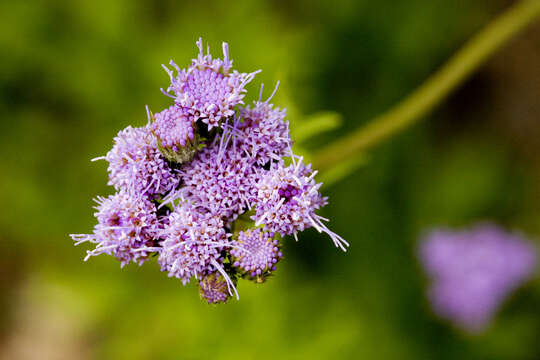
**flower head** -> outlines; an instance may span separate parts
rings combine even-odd
[[[300,157],[295,163],[293,155],[293,164],[286,166],[279,164],[275,164],[267,171],[261,171],[260,178],[257,184],[257,196],[256,213],[253,217],[257,225],[264,224],[265,229],[269,231],[279,233],[283,236],[288,235],[294,235],[312,226],[320,232],[326,232],[331,238],[336,246],[345,251],[348,243],[339,236],[328,229],[321,221],[328,221],[314,212],[327,203],[327,199],[320,194],[318,190],[322,184],[315,182],[314,177],[317,172],[312,171],[310,165],[305,166]]]
[[[164,66],[172,82],[167,91],[172,93],[177,105],[186,109],[195,121],[202,120],[211,129],[219,125],[222,119],[230,117],[235,113],[233,108],[239,104],[243,104],[242,100],[245,95],[245,85],[251,81],[257,72],[251,73],[240,73],[232,68],[232,62],[229,58],[228,43],[223,43],[224,59],[213,59],[208,50],[204,56],[202,39],[197,42],[199,50],[198,58],[193,60],[192,65],[186,69],[182,70],[171,60],[170,64],[177,72],[177,76],[174,76],[173,71]]]
[[[194,128],[194,124],[186,110],[178,106],[174,105],[154,115],[154,120],[150,126],[151,130],[157,139],[157,145],[164,157],[171,161],[178,163],[184,163],[192,160],[197,150],[197,135]]]
[[[238,137],[241,150],[249,157],[253,159],[258,165],[264,165],[270,162],[282,162],[283,157],[291,155],[289,150],[292,144],[289,133],[289,126],[288,121],[284,121],[286,114],[285,110],[275,107],[267,101],[263,102],[259,100],[253,104],[253,107],[248,106],[242,109],[240,113],[242,121],[238,126],[240,133]]]
[[[233,262],[233,266],[238,268],[252,278],[263,279],[263,276],[269,275],[271,272],[276,270],[276,264],[282,257],[279,241],[274,238],[274,233],[265,232],[260,229],[252,229],[239,232],[237,240],[233,241],[231,245],[232,248],[230,252]]]
[[[201,298],[205,300],[210,304],[225,303],[231,297],[228,290],[228,284],[226,279],[219,273],[215,272],[204,276],[199,283],[199,289]]]
[[[98,204],[95,215],[99,223],[94,228],[93,234],[82,234],[70,235],[79,244],[86,241],[97,244],[95,249],[87,252],[86,260],[90,257],[105,253],[113,256],[120,260],[122,267],[132,261],[140,265],[147,260],[149,255],[156,250],[157,235],[161,229],[161,225],[157,218],[155,205],[147,199],[139,199],[126,192],[120,192],[105,198],[99,197],[95,200]]]
[[[114,140],[114,147],[102,158],[109,162],[108,170],[109,174],[109,185],[114,186],[118,190],[129,191],[138,194],[151,196],[166,193],[175,188],[179,182],[178,177],[175,173],[169,166],[158,149],[156,139],[152,134],[148,127],[144,127],[134,128],[129,126],[118,133]]]
[[[216,271],[223,259],[221,251],[229,245],[229,236],[225,231],[223,222],[220,217],[186,203],[176,207],[174,211],[168,216],[168,226],[164,228],[160,235],[164,239],[161,245],[161,250],[158,261],[162,271],[167,271],[171,277],[178,277],[185,285],[192,277],[201,278],[205,275]]]
[[[510,294],[532,275],[536,262],[535,249],[522,236],[508,233],[496,226],[483,224],[465,231],[435,230],[428,234],[421,244],[420,255],[423,266],[432,282],[429,292],[434,311],[440,316],[451,321],[470,332],[479,332],[486,328],[499,307]]]
[[[250,207],[250,200],[255,199],[255,170],[248,159],[244,157],[230,145],[217,142],[215,144],[201,150],[190,163],[183,166],[180,170],[183,186],[176,193],[213,213],[219,214],[229,222],[233,221],[236,217]]]

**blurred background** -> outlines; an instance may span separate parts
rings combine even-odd
[[[199,300],[196,283],[186,287],[162,273],[154,262],[122,269],[113,257],[101,256],[82,262],[87,246],[74,247],[68,233],[90,233],[94,224],[92,197],[110,194],[105,162],[90,163],[90,159],[107,153],[117,132],[129,124],[142,125],[146,122],[145,105],[158,112],[170,102],[159,90],[169,82],[160,65],[173,59],[184,68],[197,53],[195,42],[201,35],[216,55],[221,55],[221,41],[228,41],[236,69],[247,72],[264,69],[249,86],[249,102],[257,97],[259,84],[265,82],[267,96],[278,79],[282,85],[273,102],[287,107],[292,128],[324,110],[341,114],[342,127],[300,144],[307,155],[387,109],[421,83],[474,33],[513,2],[504,0],[437,0],[239,1],[66,0],[62,1],[0,1],[0,302],[0,359],[265,359],[540,359],[540,283],[536,277],[508,300],[486,333],[469,336],[434,316],[425,298],[426,280],[417,260],[418,237],[425,229],[440,225],[461,227],[486,219],[538,239],[540,232],[540,23],[534,24],[503,48],[425,121],[372,150],[361,168],[324,189],[331,201],[322,214],[332,220],[330,228],[352,243],[347,254],[336,250],[329,239],[311,230],[303,233],[298,243],[287,239],[284,260],[273,279],[261,286],[241,281],[240,300],[215,308]]]

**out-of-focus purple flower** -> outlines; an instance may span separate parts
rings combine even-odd
[[[204,276],[199,283],[200,296],[210,304],[225,303],[230,297],[228,289],[227,280],[219,273],[215,272]]]
[[[536,263],[536,249],[520,235],[509,233],[493,225],[482,224],[465,231],[437,230],[433,231],[426,236],[421,244],[420,251],[421,260],[426,272],[432,283],[429,290],[429,295],[434,311],[440,316],[451,321],[471,333],[479,332],[485,329],[500,306],[513,291],[532,276]]]
[[[331,238],[336,246],[345,251],[348,243],[338,235],[329,230],[323,222],[328,220],[316,214],[315,211],[327,204],[327,199],[319,194],[320,183],[315,182],[314,177],[318,171],[311,171],[311,165],[305,166],[300,156],[295,162],[295,156],[292,156],[293,163],[286,167],[281,164],[275,164],[267,171],[260,171],[260,178],[257,184],[257,197],[256,214],[252,217],[256,222],[256,226],[263,224],[267,231],[279,233],[283,236],[288,235],[294,235],[296,239],[298,233],[312,226],[318,231],[327,233]]]
[[[191,161],[197,150],[197,143],[196,134],[193,121],[191,120],[187,111],[179,106],[174,105],[154,115],[154,120],[150,126],[151,130],[157,139],[157,144],[163,155],[169,160],[178,163],[183,163]]]
[[[249,230],[239,232],[237,240],[232,242],[230,252],[233,262],[233,266],[240,269],[252,278],[262,279],[276,269],[276,264],[282,257],[279,241],[274,238],[274,233],[265,232],[260,229],[247,229]]]
[[[104,159],[109,162],[108,170],[109,174],[109,180],[108,184],[113,186],[118,190],[130,191],[136,194],[152,196],[166,193],[175,188],[179,182],[178,176],[169,166],[161,154],[157,147],[156,139],[152,134],[148,127],[144,127],[134,128],[129,126],[118,133],[114,140],[114,147],[103,157],[97,159]]]
[[[208,130],[219,125],[221,120],[232,116],[235,112],[234,107],[239,104],[243,104],[242,100],[245,95],[245,85],[251,81],[257,72],[251,73],[240,73],[232,68],[232,62],[229,58],[228,43],[223,43],[224,59],[213,59],[208,50],[204,56],[202,38],[197,43],[199,50],[198,58],[193,60],[192,64],[189,68],[182,70],[171,60],[170,65],[178,72],[175,77],[173,71],[164,66],[171,80],[171,84],[167,90],[167,94],[172,91],[176,103],[187,110],[195,122],[200,119],[208,125]]]
[[[259,101],[253,103],[253,107],[248,106],[245,108],[241,109],[240,116],[243,120],[238,126],[240,132],[239,139],[239,145],[242,151],[260,165],[264,165],[270,162],[282,162],[283,157],[290,156],[291,141],[289,133],[289,122],[284,120],[286,115],[286,111],[275,107],[267,101]]]
[[[138,198],[127,192],[120,192],[105,198],[99,197],[95,200],[98,204],[95,215],[98,221],[92,234],[75,234],[70,236],[75,240],[77,245],[86,241],[97,244],[95,249],[87,252],[86,261],[89,257],[107,253],[115,257],[120,261],[122,267],[132,261],[140,265],[147,260],[149,255],[159,249],[156,245],[156,236],[161,230],[161,225],[157,218],[155,205],[150,200]]]
[[[222,262],[221,251],[230,245],[229,236],[225,231],[223,222],[220,217],[186,203],[178,206],[168,217],[168,224],[159,235],[164,239],[161,244],[162,248],[158,260],[162,271],[167,271],[170,277],[177,277],[185,284],[193,277],[200,279],[203,275],[215,272]]]

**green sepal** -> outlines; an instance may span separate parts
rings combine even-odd
[[[165,148],[161,145],[159,139],[157,139],[157,146],[160,151],[165,158],[169,161],[176,163],[181,164],[189,162],[193,159],[199,148],[199,140],[198,135],[195,135],[195,139],[186,146],[182,147],[176,152],[171,149]]]

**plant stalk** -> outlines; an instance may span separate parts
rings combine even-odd
[[[396,133],[419,121],[471,75],[497,50],[521,30],[531,23],[540,13],[540,0],[523,0],[512,6],[488,25],[471,39],[456,53],[435,73],[407,97],[388,111],[376,117],[361,128],[325,147],[314,156],[314,169],[327,170],[379,143]]]

